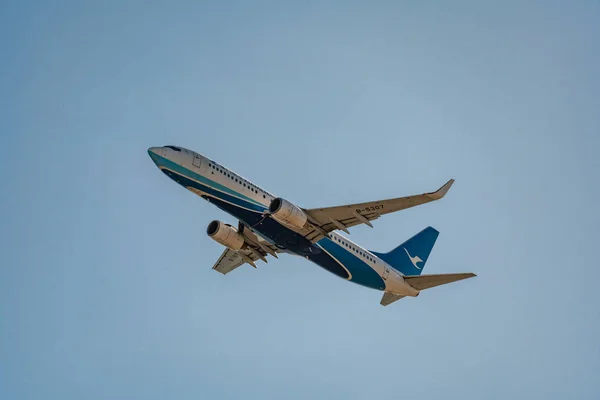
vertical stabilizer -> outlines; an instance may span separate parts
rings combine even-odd
[[[431,227],[427,227],[394,249],[387,253],[381,253],[370,251],[375,255],[403,274],[409,276],[413,276],[420,275],[435,243],[439,234],[437,230]]]

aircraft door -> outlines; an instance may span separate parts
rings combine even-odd
[[[208,161],[209,160],[197,153],[193,153],[192,165],[193,165],[195,172],[200,173],[198,174],[204,175],[207,173],[208,169]]]
[[[194,153],[193,164],[195,167],[200,168],[201,168],[202,164],[202,158],[196,153]]]
[[[382,276],[383,280],[387,280],[387,279],[389,275],[390,270],[388,266],[384,266],[384,271]]]

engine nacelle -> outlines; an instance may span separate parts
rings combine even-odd
[[[241,249],[245,242],[244,238],[235,228],[220,221],[214,220],[208,225],[207,230],[207,235],[217,242],[224,246],[236,251]]]
[[[269,211],[275,220],[283,224],[291,225],[296,228],[300,229],[306,226],[308,218],[306,214],[298,207],[283,198],[275,198],[270,204]]]

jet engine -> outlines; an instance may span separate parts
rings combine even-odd
[[[283,224],[291,225],[293,227],[300,229],[306,226],[308,217],[301,209],[283,198],[276,198],[270,203],[269,210],[272,217],[277,221]]]
[[[245,242],[244,237],[238,232],[236,228],[217,220],[215,220],[208,224],[207,231],[207,235],[217,242],[224,246],[236,251],[241,249]]]

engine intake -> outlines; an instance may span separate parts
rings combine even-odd
[[[290,202],[282,198],[276,198],[270,203],[269,210],[270,213],[275,220],[283,224],[290,225],[293,227],[300,229],[305,227],[307,223],[308,217],[301,209]]]
[[[245,241],[242,235],[234,227],[217,220],[213,220],[215,221],[210,222],[207,228],[207,235],[220,244],[233,250],[239,250],[244,246]]]

